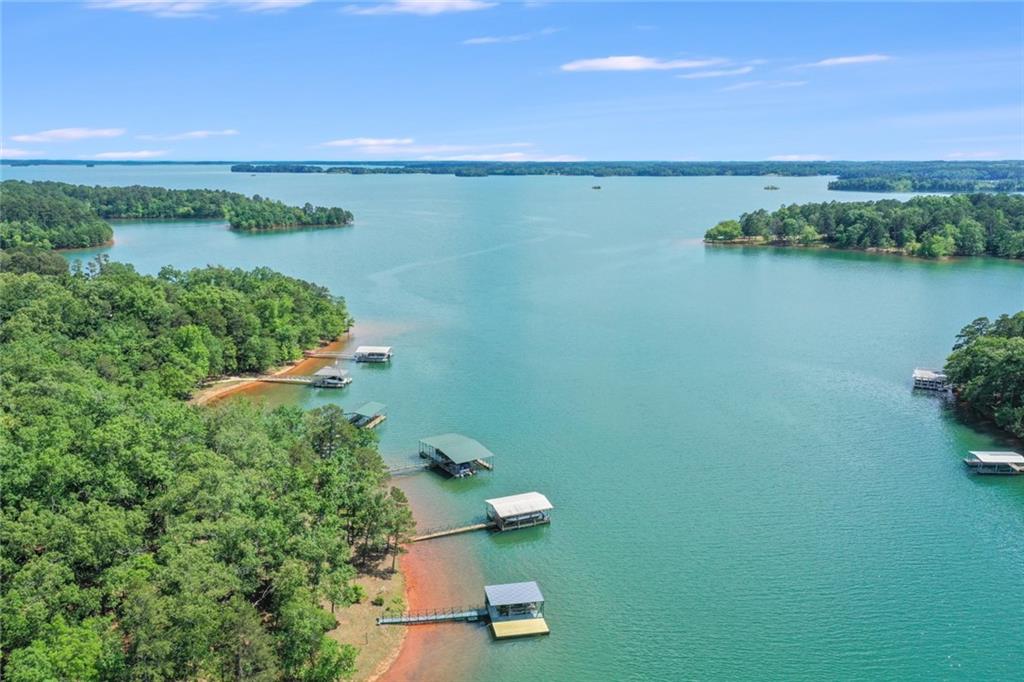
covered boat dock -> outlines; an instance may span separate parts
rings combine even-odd
[[[1024,455],[1010,451],[969,451],[970,457],[964,459],[965,464],[977,474],[1010,475],[1017,475],[1024,474]]]
[[[336,364],[321,368],[314,372],[312,383],[313,387],[330,388],[340,388],[346,386],[352,382],[351,378],[348,371],[341,368]]]
[[[374,362],[381,363],[390,361],[392,357],[393,353],[391,346],[359,346],[354,350],[353,359],[357,362]]]
[[[501,639],[531,635],[549,634],[550,630],[543,616],[544,599],[537,582],[525,582],[485,586],[485,606],[490,619],[492,632],[497,639]]]
[[[382,403],[370,401],[361,405],[347,415],[350,423],[359,428],[372,429],[377,426],[387,418],[386,411],[386,406]]]
[[[430,461],[431,465],[456,478],[471,476],[482,470],[493,470],[493,465],[489,462],[495,455],[479,442],[472,438],[456,433],[448,433],[421,439],[419,443],[419,456]]]
[[[945,391],[949,390],[948,377],[942,370],[915,368],[912,375],[914,389],[919,389],[937,391]]]
[[[500,531],[522,528],[543,524],[550,523],[550,516],[548,512],[554,507],[543,494],[536,492],[529,492],[510,496],[485,500],[488,519],[494,523],[494,527]]]

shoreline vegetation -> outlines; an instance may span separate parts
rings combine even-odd
[[[982,316],[961,329],[945,365],[945,371],[959,404],[969,411],[991,421],[999,428],[1024,441],[1024,310],[1011,316],[1004,314],[994,321]]]
[[[722,221],[706,232],[704,240],[707,245],[726,245],[828,248],[886,253],[927,258],[943,258],[953,256],[986,256],[1015,259],[1024,258],[1024,195],[977,194],[915,197],[905,202],[886,200],[866,202],[831,202],[784,206],[773,212],[761,210],[743,214],[739,219]]]
[[[606,177],[615,176],[650,177],[737,176],[809,176],[836,175],[837,179],[829,182],[828,189],[838,191],[905,192],[1010,192],[1024,190],[1024,165],[1018,161],[955,162],[945,161],[899,162],[849,162],[843,161],[781,162],[472,162],[439,161],[435,162],[374,162],[357,164],[281,163],[239,163],[231,166],[231,171],[239,173],[316,173],[362,175],[375,174],[438,174],[465,177],[543,175]]]
[[[194,220],[211,219],[226,220],[232,230],[243,232],[278,231],[300,229],[350,226],[354,219],[350,212],[338,207],[328,208],[307,204],[297,207],[256,195],[249,197],[238,193],[207,189],[176,190],[143,186],[113,187],[89,186],[47,181],[31,182],[8,180],[0,183],[0,249],[39,247],[45,249],[89,248],[104,245],[113,239],[114,231],[108,220]]]
[[[62,165],[88,166],[111,165],[230,165],[233,173],[317,173],[358,175],[377,174],[431,174],[473,177],[522,175],[664,177],[729,176],[780,176],[784,177],[837,176],[827,187],[835,191],[904,192],[1007,192],[1024,191],[1024,162],[1019,160],[979,161],[718,161],[696,162],[644,161],[514,162],[480,161],[256,161],[249,162],[225,161],[94,161],[38,159],[0,161],[9,166]]]
[[[391,565],[414,527],[408,499],[389,484],[374,433],[355,429],[334,404],[305,412],[292,406],[270,410],[243,399],[200,408],[186,402],[203,378],[233,371],[259,371],[301,355],[301,350],[341,335],[352,325],[343,300],[321,287],[262,268],[250,271],[212,267],[186,271],[165,268],[156,276],[139,275],[132,267],[100,258],[59,274],[0,272],[0,405],[6,417],[0,461],[5,484],[2,569],[6,586],[0,620],[4,634],[3,671],[12,680],[45,679],[339,679],[363,667],[372,675],[397,644],[375,639],[378,652],[359,657],[358,632],[367,632],[380,600],[401,611],[401,579],[386,585]]]

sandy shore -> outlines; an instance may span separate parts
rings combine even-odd
[[[235,394],[245,392],[261,385],[259,381],[250,376],[232,376],[222,378],[208,383],[195,393],[189,402],[195,405],[206,405]],[[304,358],[291,364],[281,366],[269,369],[265,374],[276,375],[308,375],[333,361],[325,358]],[[316,350],[331,351],[340,351],[351,341],[351,332],[321,347]]]

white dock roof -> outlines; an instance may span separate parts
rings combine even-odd
[[[1015,452],[1009,451],[970,451],[969,454],[973,455],[978,461],[984,464],[1024,464],[1024,456]]]
[[[325,377],[343,378],[349,375],[348,371],[340,368],[335,365],[328,365],[314,372],[314,376]]]
[[[355,354],[359,355],[364,354],[389,354],[393,351],[391,346],[360,346],[355,349]]]
[[[488,505],[502,518],[551,510],[553,506],[545,496],[537,492],[530,492],[509,496],[485,500]]]
[[[484,588],[488,603],[492,606],[508,605],[543,602],[544,599],[537,582],[527,582],[486,586]]]
[[[943,371],[930,369],[917,368],[913,372],[913,379],[932,380],[945,380],[947,377]]]

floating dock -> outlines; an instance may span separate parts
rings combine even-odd
[[[475,439],[456,433],[447,433],[421,439],[419,446],[419,457],[429,460],[433,466],[456,478],[471,476],[482,470],[493,471],[493,466],[490,461],[494,454]]]

